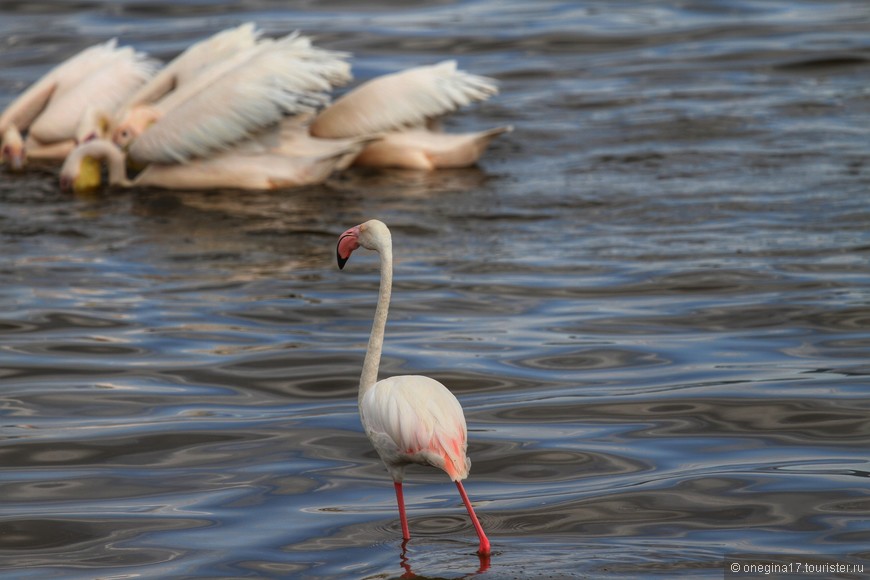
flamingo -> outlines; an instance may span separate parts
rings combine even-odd
[[[56,66],[8,105],[0,117],[0,132],[3,136],[2,156],[12,170],[22,170],[28,158],[62,160],[75,145],[77,132],[87,109],[93,107],[113,113],[141,86],[154,74],[158,64],[130,47],[118,48],[114,39],[86,49]],[[21,135],[26,131],[26,139]]]
[[[353,162],[357,165],[427,170],[464,167],[475,164],[495,136],[512,131],[511,125],[478,132],[453,134],[443,132],[437,119],[464,106],[487,99],[498,92],[494,80],[459,70],[456,61],[449,60],[433,65],[417,67],[375,78],[348,92],[319,114],[310,127],[311,135],[327,139],[382,133],[382,138],[368,146]]]
[[[353,251],[361,247],[377,252],[380,260],[380,288],[374,319],[359,385],[358,404],[362,424],[368,437],[393,479],[404,542],[410,539],[402,489],[405,469],[409,464],[429,465],[443,470],[455,483],[479,539],[478,555],[488,558],[491,547],[461,481],[468,476],[471,463],[467,456],[467,429],[462,407],[456,398],[443,384],[429,377],[414,375],[396,376],[377,381],[392,285],[392,244],[390,231],[382,221],[370,220],[344,232],[339,238],[336,251],[338,266],[342,270]]]

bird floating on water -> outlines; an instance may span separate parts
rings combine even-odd
[[[156,100],[127,108],[113,132],[115,149],[104,140],[83,144],[67,158],[62,169],[61,185],[79,191],[100,186],[99,161],[106,160],[110,165],[110,183],[117,185],[150,185],[168,188],[195,189],[226,187],[249,189],[273,189],[318,182],[326,179],[341,158],[361,149],[367,139],[348,140],[328,154],[299,155],[292,147],[298,123],[292,116],[311,114],[326,103],[333,88],[350,80],[350,69],[345,54],[313,47],[308,37],[293,34],[277,40],[261,40],[204,69],[182,84],[164,92],[165,79],[155,77],[158,88],[143,87],[140,97],[150,99],[160,93]],[[145,170],[133,180],[127,180],[119,159]],[[179,59],[184,61],[196,53],[185,52]]]
[[[253,23],[246,23],[237,27],[221,31],[192,45],[159,70],[148,82],[131,95],[111,120],[111,127],[115,139],[121,146],[125,145],[148,127],[145,123],[148,117],[147,106],[160,100],[172,92],[186,86],[201,73],[211,67],[255,46],[260,39],[261,33]]]
[[[357,165],[428,170],[465,167],[475,164],[494,137],[514,130],[510,125],[478,132],[453,134],[441,131],[440,118],[472,103],[485,100],[499,92],[494,80],[457,69],[457,61],[449,60],[434,65],[422,66],[374,78],[342,96],[317,116],[310,129],[314,137],[333,138],[382,134],[382,138],[366,147],[354,161]]]
[[[61,189],[77,192],[93,191],[101,185],[101,164],[107,164],[109,185],[121,187],[155,187],[169,189],[195,190],[224,188],[265,190],[288,188],[319,183],[327,179],[346,156],[355,156],[368,141],[361,140],[326,154],[302,156],[295,153],[286,154],[285,148],[294,144],[296,126],[285,129],[286,122],[262,132],[230,149],[205,158],[195,158],[183,163],[149,163],[131,180],[127,175],[127,154],[112,142],[105,139],[95,139],[82,144],[72,151],[63,164],[60,177]],[[286,134],[290,133],[289,142]]]
[[[414,375],[396,376],[378,380],[378,373],[391,294],[393,269],[391,233],[385,224],[377,220],[371,220],[347,230],[339,238],[336,251],[338,265],[341,270],[355,249],[362,247],[377,252],[380,260],[380,287],[374,319],[359,385],[358,402],[362,425],[369,439],[393,478],[403,537],[406,542],[410,537],[403,496],[402,484],[406,467],[410,464],[429,465],[443,470],[455,483],[479,539],[478,555],[488,557],[492,549],[461,482],[468,476],[471,463],[467,456],[467,429],[462,407],[456,398],[443,384],[429,377]]]
[[[56,66],[11,102],[0,116],[0,133],[3,139],[2,158],[12,170],[22,170],[28,159],[62,160],[74,147],[89,109],[95,108],[113,115],[130,96],[150,79],[157,69],[158,64],[130,47],[119,48],[115,39],[86,49]]]
[[[73,148],[88,141],[112,141],[120,148],[120,155],[132,169],[151,168],[148,173],[129,180],[124,172],[110,170],[110,181],[117,185],[155,185],[171,188],[202,188],[225,187],[258,188],[287,187],[325,180],[332,172],[352,165],[428,170],[468,166],[476,163],[494,137],[513,130],[511,125],[472,133],[446,133],[440,129],[440,119],[464,106],[490,98],[499,92],[494,80],[460,70],[452,60],[376,77],[348,92],[330,106],[331,91],[351,81],[350,54],[313,47],[309,38],[296,33],[277,39],[265,38],[253,23],[245,23],[195,43],[158,71],[158,63],[129,47],[118,48],[115,40],[88,48],[53,69],[10,104],[0,117],[0,135],[3,139],[2,157],[14,171],[23,168],[26,158],[70,159],[64,166],[63,184],[78,190],[99,186],[98,159],[113,165],[119,154],[104,143],[92,144],[73,154]],[[287,163],[287,167],[275,168],[273,162]]]

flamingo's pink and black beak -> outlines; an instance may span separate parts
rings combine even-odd
[[[351,253],[360,246],[358,239],[359,237],[359,226],[356,226],[344,232],[339,238],[336,250],[337,262],[339,269],[342,269],[350,257]]]

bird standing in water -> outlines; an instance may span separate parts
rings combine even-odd
[[[402,484],[406,466],[410,464],[428,465],[444,470],[455,483],[479,538],[479,556],[490,556],[490,544],[460,480],[467,478],[471,462],[466,456],[467,444],[467,428],[462,408],[455,396],[440,382],[426,376],[406,375],[377,380],[392,285],[392,246],[390,230],[379,220],[371,220],[347,230],[340,236],[337,246],[338,267],[342,269],[353,251],[360,247],[378,252],[380,261],[380,285],[378,301],[359,386],[359,410],[364,430],[393,478],[404,540],[409,540],[410,536],[403,498]]]

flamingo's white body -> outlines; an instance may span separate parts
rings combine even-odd
[[[3,135],[3,157],[13,169],[21,169],[27,158],[50,159],[63,159],[75,145],[77,134],[89,108],[96,108],[112,114],[155,73],[156,63],[130,47],[117,48],[116,39],[86,49],[55,67],[15,99],[0,116],[0,131]],[[26,132],[26,139],[22,137],[21,132]]]
[[[384,137],[366,148],[354,162],[359,165],[430,170],[440,168],[469,166],[475,163],[494,137],[512,130],[509,126],[477,132],[452,135],[441,131],[436,119],[472,103],[486,100],[499,91],[491,79],[458,70],[456,61],[446,61],[433,65],[421,66],[372,79],[344,95],[319,114],[310,127],[314,137],[335,138],[380,134]]]
[[[364,430],[393,478],[404,540],[410,539],[402,489],[405,467],[410,464],[428,465],[444,470],[455,483],[480,541],[478,553],[482,556],[489,556],[490,544],[476,516],[461,481],[468,476],[471,461],[466,457],[467,443],[467,428],[462,408],[455,396],[441,383],[429,377],[413,375],[397,376],[377,381],[392,285],[392,245],[390,230],[379,220],[370,220],[345,232],[339,239],[337,250],[338,265],[342,268],[353,251],[360,246],[378,252],[380,259],[380,290],[372,329],[359,386],[359,410]]]

